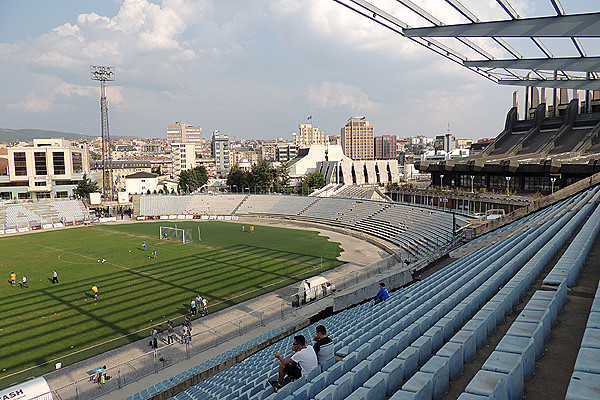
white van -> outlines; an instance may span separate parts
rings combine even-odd
[[[332,284],[325,278],[321,276],[316,276],[303,280],[300,285],[297,297],[298,301],[298,305],[306,304],[307,303],[326,296],[334,292],[336,287]]]
[[[38,400],[54,400],[49,386],[46,380],[42,377],[27,381],[4,390],[0,391],[0,399],[29,400],[33,399]]]

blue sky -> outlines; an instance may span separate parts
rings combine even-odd
[[[495,137],[502,129],[514,87],[500,87],[359,16],[331,0],[60,0],[0,0],[0,128],[35,128],[98,135],[100,131],[98,83],[89,79],[89,65],[108,65],[116,68],[116,81],[108,84],[110,134],[165,138],[166,125],[181,121],[201,126],[207,139],[215,128],[233,138],[288,138],[308,116],[328,134],[336,135],[349,117],[363,114],[375,127],[375,134],[418,135],[432,136],[446,132],[448,122],[457,138]],[[553,15],[549,0],[520,0],[511,2],[522,16]],[[441,0],[419,0],[415,1],[446,23],[465,22]],[[494,0],[463,0],[482,19],[507,19]],[[370,2],[415,26],[428,25],[392,0],[374,0]],[[597,11],[593,1],[562,2],[567,13]],[[513,42],[522,51],[533,56],[541,56],[526,40]],[[564,41],[547,41],[553,51],[571,51]],[[598,42],[584,43],[590,55],[599,55]],[[500,58],[504,55],[493,43],[485,42],[486,48]]]

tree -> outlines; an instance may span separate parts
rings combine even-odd
[[[231,190],[237,192],[242,192],[243,190],[244,172],[236,164],[230,171],[227,177],[227,185],[229,185]]]
[[[82,179],[74,190],[74,194],[80,197],[85,198],[89,198],[89,194],[95,192],[99,192],[98,184],[94,181],[93,181],[84,174]]]
[[[307,193],[307,194],[311,193],[313,188],[320,188],[325,185],[325,181],[322,175],[318,172],[308,173],[303,182],[302,189],[303,193]]]
[[[276,191],[281,192],[288,186],[290,178],[288,169],[285,165],[281,165],[274,170],[274,186]]]
[[[265,188],[271,188],[273,181],[273,169],[271,168],[266,160],[262,160],[253,166],[252,171],[252,175],[251,184],[255,187],[255,191]]]
[[[208,182],[208,177],[205,166],[199,166],[190,170],[186,170],[181,172],[179,177],[178,190],[182,192],[189,193],[193,192]]]

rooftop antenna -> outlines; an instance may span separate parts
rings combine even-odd
[[[114,67],[98,66],[90,65],[90,71],[91,80],[95,80],[100,81],[101,89],[100,105],[101,113],[102,152],[103,187],[103,191],[104,199],[113,200],[113,185],[112,156],[111,152],[109,128],[108,117],[108,106],[106,96],[106,81],[115,81]]]

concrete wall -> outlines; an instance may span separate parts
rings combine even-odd
[[[366,300],[374,298],[380,288],[378,283],[384,282],[388,290],[396,289],[405,285],[413,280],[412,275],[407,266],[402,269],[390,272],[357,288],[350,288],[350,290],[337,293],[334,297],[334,312],[336,312],[360,303]]]

